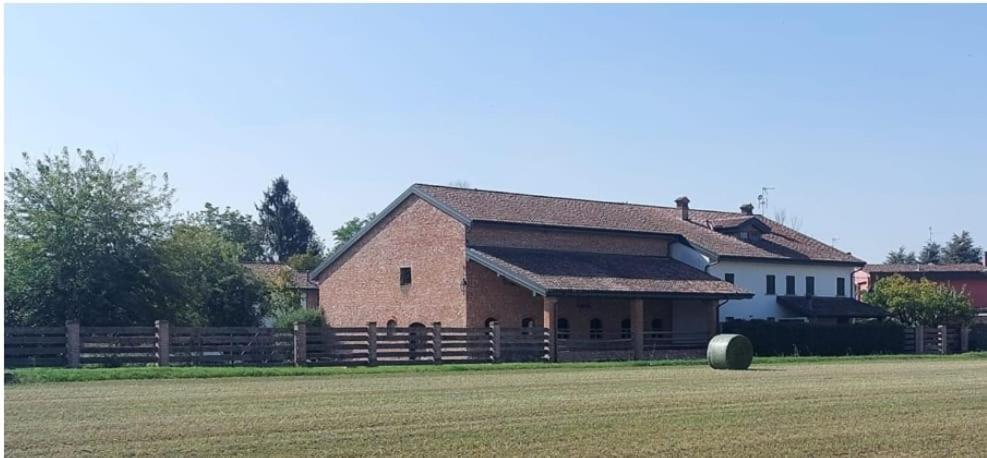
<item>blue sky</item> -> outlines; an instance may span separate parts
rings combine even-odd
[[[875,262],[900,244],[917,250],[932,232],[942,242],[953,232],[969,229],[981,245],[987,244],[987,6],[789,6],[645,5],[629,6],[449,5],[155,6],[13,5],[6,8],[6,169],[21,163],[15,153],[58,151],[64,146],[94,149],[121,164],[143,163],[152,172],[167,172],[177,191],[177,211],[199,209],[206,201],[251,212],[271,179],[283,173],[322,237],[350,217],[381,209],[413,182],[443,184],[462,179],[479,188],[667,205],[680,195],[688,195],[696,208],[731,209],[755,199],[762,186],[771,186],[768,216],[781,209],[802,219],[802,231]]]

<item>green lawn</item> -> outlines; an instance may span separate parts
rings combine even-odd
[[[149,454],[192,455],[239,454],[321,454],[350,455],[383,454],[577,455],[582,456],[660,454],[802,455],[869,454],[979,455],[987,448],[987,358],[937,358],[852,360],[829,364],[802,363],[756,364],[751,371],[714,371],[703,366],[561,365],[543,370],[505,370],[357,371],[344,376],[237,377],[198,379],[120,380],[80,383],[31,383],[5,387],[5,455]]]

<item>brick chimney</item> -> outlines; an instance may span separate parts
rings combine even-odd
[[[676,206],[682,211],[681,217],[683,220],[688,221],[690,220],[689,213],[689,201],[690,203],[689,197],[683,196],[675,199]]]
[[[741,213],[745,215],[752,216],[753,214],[754,207],[751,203],[747,203],[745,204],[740,206]]]

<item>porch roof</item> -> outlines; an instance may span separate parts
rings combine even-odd
[[[536,293],[548,296],[571,296],[578,295],[720,299],[735,298],[751,298],[752,294],[685,264],[667,257],[608,254],[496,247],[470,247],[467,251],[467,257],[512,281],[529,289]]]
[[[814,317],[881,318],[887,316],[887,312],[880,308],[849,297],[791,296],[777,296],[777,303],[783,307],[810,318]]]

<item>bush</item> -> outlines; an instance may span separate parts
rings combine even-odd
[[[796,322],[773,322],[762,320],[731,320],[724,323],[722,333],[743,334],[753,343],[755,356],[806,355],[829,356],[902,353],[904,342],[904,326],[893,322],[874,322],[846,325],[825,325]]]
[[[278,309],[273,314],[275,328],[292,328],[296,322],[305,324],[311,327],[318,327],[324,325],[324,320],[319,310],[302,308],[295,308],[287,309]]]

